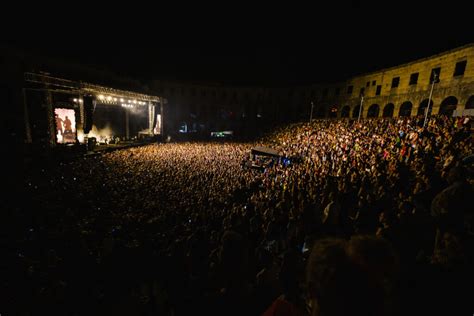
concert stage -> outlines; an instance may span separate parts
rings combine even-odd
[[[163,105],[167,101],[162,97],[101,86],[94,84],[54,77],[44,74],[25,72],[25,85],[23,89],[24,101],[25,143],[33,148],[41,148],[47,152],[69,155],[69,153],[95,153],[142,145],[150,142],[163,134]]]

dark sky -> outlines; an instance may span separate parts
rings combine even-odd
[[[385,7],[375,11],[369,9],[380,6],[380,2],[368,3],[359,1],[337,2],[330,6],[311,8],[313,13],[309,19],[305,16],[289,15],[278,23],[263,23],[240,28],[246,20],[242,19],[237,27],[221,29],[219,23],[208,25],[203,29],[190,25],[177,28],[177,22],[164,25],[143,24],[97,23],[90,24],[84,29],[73,30],[73,36],[51,35],[51,30],[42,36],[32,33],[10,38],[5,42],[34,54],[113,71],[118,74],[144,80],[155,78],[201,81],[208,81],[248,85],[288,85],[341,80],[350,76],[391,66],[428,56],[466,44],[474,42],[474,29],[471,18],[463,16],[463,11],[456,7],[451,11],[446,3],[437,11],[413,9],[392,3],[393,8]],[[339,10],[344,5],[347,9]]]

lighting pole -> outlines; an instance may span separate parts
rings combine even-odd
[[[310,123],[312,120],[313,112],[314,104],[311,100],[311,106],[310,119]]]
[[[364,98],[362,94],[361,99],[361,101],[359,109],[358,121],[360,121],[362,106],[363,106],[363,102]]]
[[[425,117],[423,127],[424,129],[427,122],[427,119],[430,107],[431,99],[434,87],[434,85],[437,79],[437,75],[438,74],[434,73],[433,80],[430,93],[429,95],[428,104],[425,110]]]

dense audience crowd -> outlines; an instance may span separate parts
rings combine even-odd
[[[5,252],[2,303],[5,314],[32,315],[43,314],[74,315],[108,314],[113,315],[182,315],[186,314],[253,315],[354,315],[455,314],[474,311],[469,289],[473,285],[474,223],[472,160],[473,146],[471,119],[432,116],[424,129],[422,118],[390,118],[355,121],[345,120],[323,120],[291,125],[274,132],[255,143],[176,143],[148,145],[55,164],[32,166],[25,175],[26,196],[10,214],[14,220],[4,240]],[[290,163],[273,163],[262,170],[245,167],[251,148],[258,145],[276,148]]]

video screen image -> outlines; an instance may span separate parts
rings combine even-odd
[[[60,108],[56,108],[54,111],[56,126],[56,137],[57,143],[63,144],[66,143],[75,143],[76,139],[76,128],[75,111],[72,109]]]

